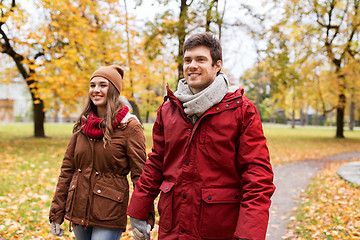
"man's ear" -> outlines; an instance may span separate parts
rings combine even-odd
[[[221,70],[222,66],[222,61],[220,60],[218,60],[215,65],[216,71],[217,72]]]

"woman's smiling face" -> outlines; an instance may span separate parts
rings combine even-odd
[[[97,108],[106,108],[107,99],[107,95],[109,87],[109,83],[110,84],[108,80],[102,77],[95,77],[90,81],[89,96],[91,100]]]

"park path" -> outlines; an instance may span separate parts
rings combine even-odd
[[[272,198],[272,204],[270,210],[270,216],[266,240],[281,240],[286,234],[286,228],[290,221],[290,217],[300,202],[299,201],[300,193],[305,190],[306,187],[309,183],[312,177],[316,176],[328,162],[343,161],[349,161],[360,157],[360,152],[353,152],[351,153],[346,153],[327,157],[320,159],[311,160],[295,163],[281,165],[273,167],[274,175],[274,183],[276,187],[276,190]]]

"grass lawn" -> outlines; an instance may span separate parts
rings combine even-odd
[[[352,131],[344,130],[345,139],[336,139],[335,136],[336,129],[334,128],[297,127],[293,130],[289,126],[269,125],[264,125],[264,133],[267,138],[272,164],[274,165],[297,161],[301,160],[321,158],[332,155],[347,152],[360,151],[360,131],[359,129]]]
[[[0,237],[7,239],[53,239],[53,235],[49,235],[48,212],[57,180],[62,159],[72,131],[72,124],[45,124],[45,131],[49,138],[33,138],[33,124],[7,124],[0,126],[0,155],[1,159],[0,164]],[[360,130],[352,132],[345,131],[346,139],[334,139],[335,129],[317,128],[300,128],[292,129],[288,127],[282,127],[271,125],[265,125],[264,130],[266,135],[273,165],[278,164],[312,158],[318,158],[333,154],[360,150]],[[144,130],[148,153],[151,149],[151,124],[144,124]],[[130,239],[129,234],[125,233],[122,239]],[[67,230],[67,236],[62,239],[72,239]]]

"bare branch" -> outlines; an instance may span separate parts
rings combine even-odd
[[[341,26],[344,21],[346,15],[349,7],[349,0],[347,0],[345,9],[344,10],[343,14],[341,18],[341,20],[338,26],[340,26],[337,28],[336,29],[335,34],[334,34],[332,39],[331,40],[330,44],[332,44],[332,43],[336,37],[339,32],[340,27]],[[335,7],[336,1],[334,1],[332,2],[333,6],[334,7]],[[329,21],[329,26],[331,26],[330,22]]]

